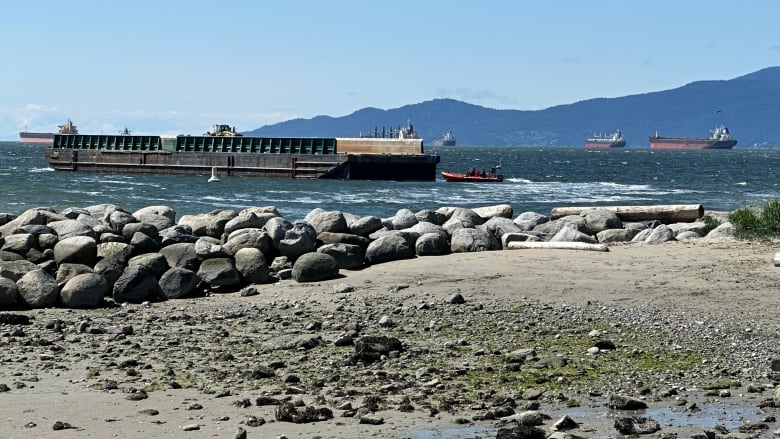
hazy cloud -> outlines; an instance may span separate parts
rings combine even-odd
[[[780,45],[776,44],[772,46],[771,45],[770,50],[775,51],[780,50]]]
[[[578,58],[572,57],[566,57],[562,60],[564,64],[572,65],[570,64],[580,64],[580,60]]]

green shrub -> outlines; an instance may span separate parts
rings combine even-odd
[[[739,239],[771,239],[780,237],[780,200],[775,200],[768,203],[762,208],[754,208],[748,207],[739,209],[735,211],[730,215],[729,219],[735,227],[735,236]]]

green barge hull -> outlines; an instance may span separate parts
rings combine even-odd
[[[323,178],[377,180],[435,180],[439,156],[423,153],[422,139],[328,138],[269,138],[263,137],[103,135],[55,135],[53,145],[44,149],[44,156],[50,167],[57,171],[116,173],[190,174],[209,175],[214,167],[220,176],[247,176],[297,178]]]

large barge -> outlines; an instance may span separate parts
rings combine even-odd
[[[707,138],[673,137],[665,137],[657,135],[649,137],[649,144],[651,149],[731,149],[737,144],[737,140],[733,139],[729,130],[723,125],[718,125],[711,132],[711,136]]]
[[[209,175],[214,167],[220,176],[256,176],[265,177],[355,179],[362,180],[435,180],[440,156],[424,153],[423,140],[407,134],[406,130],[399,130],[398,136],[393,138],[324,138],[256,137],[242,136],[226,125],[216,125],[214,131],[201,136],[180,135],[174,136],[55,134],[52,146],[44,149],[44,156],[50,167],[57,171],[120,173],[191,174]]]

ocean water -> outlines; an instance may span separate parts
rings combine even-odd
[[[112,203],[130,211],[150,205],[166,205],[175,209],[178,215],[202,213],[217,209],[239,209],[251,206],[275,206],[287,219],[298,219],[316,207],[362,215],[390,216],[403,207],[414,211],[449,206],[471,207],[509,203],[517,214],[529,210],[549,215],[551,208],[567,206],[687,204],[702,204],[707,210],[731,210],[749,205],[760,205],[780,197],[780,185],[774,172],[780,171],[780,149],[747,149],[688,151],[651,151],[645,147],[592,151],[583,148],[515,147],[426,147],[426,151],[440,156],[439,172],[446,170],[462,172],[471,167],[488,169],[501,163],[504,183],[447,183],[441,177],[431,182],[304,180],[222,176],[219,183],[208,183],[208,175],[184,176],[130,174],[104,174],[56,172],[48,168],[42,154],[43,146],[16,142],[0,142],[0,211],[18,214],[29,208],[47,206],[57,209]]]

